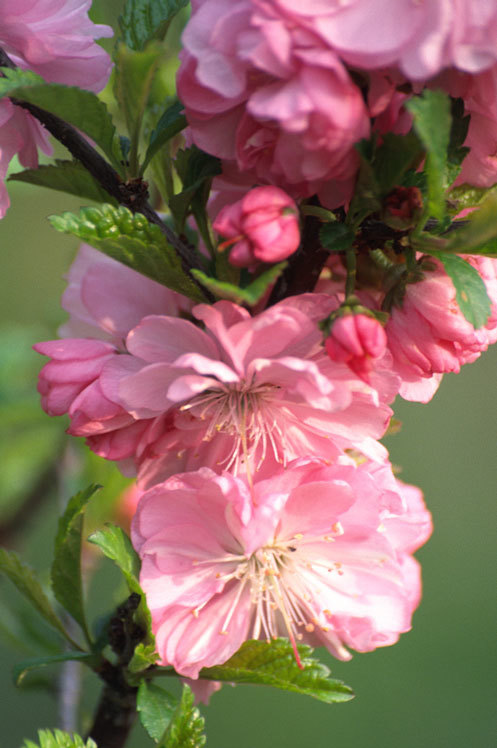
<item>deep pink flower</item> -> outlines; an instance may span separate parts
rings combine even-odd
[[[349,659],[348,647],[363,652],[395,643],[400,633],[410,630],[412,614],[420,599],[419,566],[410,554],[430,537],[431,521],[418,490],[397,482],[388,466],[330,466],[319,460],[301,460],[250,486],[245,479],[226,473],[218,475],[206,468],[173,477],[142,495],[132,526],[132,541],[142,560],[141,581],[150,608],[157,647],[163,665],[172,665],[179,673],[196,679],[201,668],[223,663],[248,639],[288,636],[295,647],[297,640],[325,646],[339,659]]]
[[[385,353],[387,342],[385,331],[379,321],[373,317],[362,314],[348,314],[337,317],[332,325],[331,332],[325,343],[326,352],[332,360],[347,364],[354,373],[368,383],[373,366],[372,359],[378,359]]]
[[[267,186],[255,188],[246,193],[242,199],[223,208],[217,216],[213,224],[213,229],[226,239],[218,248],[231,247],[229,259],[234,266],[251,267],[259,261],[268,263],[281,261],[296,251],[300,242],[300,236],[297,205],[283,190],[276,187]]]
[[[96,91],[101,90],[106,83],[111,69],[111,58],[94,40],[99,37],[112,36],[112,28],[91,22],[87,12],[91,5],[91,0],[1,0],[0,5],[0,45],[18,67],[33,70],[49,82],[62,83]],[[23,165],[34,168],[38,165],[37,150],[38,146],[46,153],[51,153],[46,130],[27,112],[3,100],[0,105],[0,219],[10,205],[3,182],[10,161],[16,153]]]
[[[330,361],[323,348],[317,322],[330,312],[330,300],[323,295],[308,294],[291,298],[253,317],[244,309],[226,301],[194,307],[193,315],[205,324],[205,331],[188,321],[164,316],[148,316],[127,336],[126,347],[130,355],[115,356],[104,368],[101,378],[104,393],[138,419],[157,418],[156,427],[147,434],[150,445],[140,465],[139,480],[147,486],[181,470],[189,470],[204,465],[217,469],[256,470],[269,461],[285,463],[305,453],[335,459],[346,449],[354,448],[378,459],[385,459],[385,449],[375,441],[385,432],[391,412],[375,391],[351,375],[347,367]]]

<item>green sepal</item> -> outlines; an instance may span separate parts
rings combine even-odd
[[[178,706],[178,699],[156,684],[142,680],[138,689],[137,700],[137,709],[141,723],[151,738],[156,742],[160,740],[169,726],[174,713]]]
[[[323,225],[320,230],[319,235],[322,246],[327,250],[331,252],[343,252],[351,247],[355,239],[355,235],[351,228],[344,223],[336,222],[330,222]]]
[[[491,313],[491,303],[484,282],[477,270],[464,259],[454,254],[438,253],[437,258],[443,263],[445,270],[450,277],[456,290],[456,298],[461,311],[466,319],[477,329],[485,325]]]
[[[39,76],[29,71],[3,69],[0,81],[0,98],[6,96],[33,104],[58,117],[82,131],[97,144],[111,161],[119,173],[123,174],[122,155],[114,124],[105,104],[94,93],[75,87],[46,82]]]
[[[141,214],[132,212],[123,206],[116,208],[108,203],[99,206],[82,208],[78,214],[66,212],[58,216],[50,216],[49,220],[57,231],[74,235],[116,260],[144,275],[196,301],[205,301],[204,297],[191,278],[183,270],[179,258],[157,225],[152,224]]]
[[[113,198],[103,189],[80,162],[74,161],[57,159],[54,165],[42,165],[35,169],[26,169],[21,172],[15,172],[8,177],[9,181],[19,181],[71,194],[100,203],[107,201],[113,202]],[[117,205],[117,200],[113,204]]]
[[[134,50],[142,50],[148,42],[154,39],[162,39],[172,18],[184,7],[188,5],[189,0],[127,0],[123,12],[119,19],[119,25],[123,40],[127,46]]]
[[[20,686],[25,676],[32,671],[44,667],[69,661],[79,661],[92,667],[96,662],[94,655],[84,652],[71,651],[58,654],[41,657],[27,659],[17,664],[12,670],[13,681],[16,686]]]
[[[194,697],[191,690],[187,685],[183,685],[183,689],[181,699],[159,744],[159,748],[202,748],[206,741],[204,733],[204,720],[199,711],[194,704]]]
[[[306,645],[297,646],[303,669],[298,667],[292,645],[287,639],[279,638],[269,643],[258,640],[252,640],[245,642],[235,655],[222,665],[203,669],[199,672],[201,678],[239,683],[261,684],[306,695],[327,703],[332,703],[349,701],[354,695],[351,689],[342,682],[331,678],[329,668],[311,656],[314,649]]]
[[[228,299],[239,304],[246,304],[249,306],[253,306],[257,304],[269,288],[277,279],[281,274],[287,265],[286,261],[272,266],[260,275],[246,287],[242,288],[228,282],[222,281],[208,276],[200,270],[192,269],[192,274],[201,284],[219,298],[224,299]]]
[[[58,531],[55,539],[54,558],[51,569],[51,581],[54,595],[59,602],[81,627],[88,641],[90,641],[84,610],[82,577],[81,572],[81,547],[84,513],[87,503],[102,486],[92,485],[73,496],[69,501],[63,515],[59,518]]]
[[[97,748],[96,743],[89,737],[86,742],[78,734],[71,734],[57,729],[53,731],[47,730],[38,730],[38,745],[26,739],[21,748]]]
[[[143,173],[154,156],[168,141],[184,129],[187,125],[186,118],[183,113],[183,104],[177,100],[167,108],[161,116],[155,128],[151,133],[150,142],[141,167],[141,173]]]

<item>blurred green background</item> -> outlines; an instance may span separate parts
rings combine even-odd
[[[423,566],[424,598],[414,618],[414,628],[396,645],[340,664],[322,652],[334,675],[353,687],[357,697],[348,704],[329,706],[301,697],[260,687],[224,687],[203,710],[207,723],[208,745],[218,748],[290,748],[339,746],[345,748],[492,748],[497,744],[496,684],[495,506],[497,481],[497,412],[496,397],[497,345],[459,375],[448,376],[430,405],[397,403],[396,416],[404,423],[400,433],[386,440],[394,464],[402,467],[401,478],[421,486],[435,521],[435,534],[417,555]],[[0,225],[0,344],[3,352],[0,373],[0,429],[2,477],[0,489],[0,541],[18,550],[47,578],[60,500],[95,478],[107,486],[101,502],[107,509],[126,483],[112,466],[91,457],[65,437],[63,419],[52,420],[40,412],[36,391],[36,373],[42,361],[29,347],[38,340],[53,338],[61,320],[60,297],[64,284],[62,279],[77,248],[76,241],[52,231],[45,216],[78,207],[78,201],[49,191],[11,183],[12,208]],[[58,726],[57,703],[52,669],[27,678],[20,690],[11,685],[11,665],[44,649],[55,648],[55,640],[8,582],[0,581],[0,627],[2,748],[19,748],[24,737],[35,739],[37,728]],[[89,592],[93,620],[110,612],[126,595],[112,565],[98,562],[90,550],[86,562],[95,569]],[[87,728],[101,686],[94,675],[83,673],[80,717]],[[152,744],[137,727],[128,748],[141,748]],[[98,20],[109,18],[120,2],[99,3]],[[90,516],[89,529],[106,514],[102,509]],[[62,459],[67,467],[63,478],[55,464]],[[31,643],[21,648],[19,638]],[[46,492],[43,503],[36,498]]]

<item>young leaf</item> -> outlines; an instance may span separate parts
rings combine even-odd
[[[31,671],[54,664],[70,661],[78,661],[86,664],[93,665],[95,661],[95,657],[91,654],[84,652],[79,652],[71,651],[49,656],[28,659],[23,661],[15,666],[12,671],[13,680],[16,686],[20,686],[22,681],[27,674]]]
[[[179,150],[174,165],[183,185],[182,191],[172,197],[169,203],[169,208],[175,219],[180,231],[182,231],[191,205],[193,212],[200,210],[206,205],[209,194],[211,179],[222,172],[220,160],[192,146],[189,150]]]
[[[157,742],[161,739],[169,725],[172,717],[178,706],[178,700],[161,687],[143,680],[139,686],[137,698],[137,707],[142,725],[153,740]]]
[[[414,128],[427,152],[425,171],[427,175],[428,197],[428,206],[427,214],[441,220],[445,214],[445,180],[447,160],[447,154],[450,140],[451,124],[450,104],[448,96],[444,92],[425,89],[422,95],[413,98],[405,105],[414,117]]]
[[[188,5],[188,0],[127,0],[124,9],[123,14],[119,19],[119,24],[123,39],[126,45],[134,50],[142,50],[151,39],[161,39],[167,29],[168,24],[180,9]]]
[[[92,485],[71,498],[64,513],[59,520],[58,530],[55,542],[54,560],[51,569],[51,577],[52,587],[55,597],[65,609],[79,623],[88,641],[89,636],[85,618],[83,599],[81,571],[81,544],[84,512],[87,504],[90,499],[101,486]]]
[[[131,673],[138,673],[146,669],[152,665],[154,665],[159,657],[154,644],[145,644],[141,641],[135,648],[132,658],[128,664],[128,671]]]
[[[409,170],[417,165],[423,154],[423,148],[417,135],[412,131],[405,135],[400,135],[388,133],[382,136],[382,142],[375,152],[374,169],[376,180],[382,196],[386,196],[397,186],[401,186],[405,176]]]
[[[342,252],[351,247],[355,237],[354,233],[348,226],[343,223],[337,222],[330,222],[323,225],[319,233],[321,243],[323,247],[331,252]]]
[[[187,125],[186,118],[183,114],[183,104],[178,99],[164,111],[151,135],[149,145],[140,171],[143,173],[154,156],[169,140],[184,129]]]
[[[202,748],[206,741],[206,738],[203,732],[204,728],[204,720],[199,711],[194,705],[194,697],[192,691],[188,686],[184,685],[180,702],[172,716],[171,720],[165,734],[160,741],[159,748]]]
[[[306,645],[299,645],[298,649],[304,669],[300,669],[296,662],[291,643],[287,640],[280,638],[270,643],[254,640],[245,642],[235,655],[222,665],[201,670],[200,677],[215,680],[268,685],[281,689],[307,695],[327,703],[344,702],[350,700],[354,695],[351,689],[340,681],[329,678],[330,672],[326,666],[311,656],[313,649]]]
[[[182,269],[180,260],[158,227],[151,223],[141,214],[134,214],[123,206],[116,208],[108,203],[95,207],[82,208],[78,215],[68,212],[61,215],[48,217],[52,225],[58,231],[75,235],[116,260],[164,285],[197,301],[205,301],[204,297],[192,280]]]
[[[35,169],[29,169],[11,174],[9,180],[24,182],[71,194],[100,203],[107,201],[112,201],[112,197],[102,188],[80,162],[56,159],[56,165],[42,165]]]
[[[240,304],[246,303],[249,306],[255,306],[265,293],[281,274],[287,265],[286,261],[274,265],[260,275],[246,287],[241,288],[230,283],[209,277],[200,270],[192,269],[192,274],[200,283],[218,297],[224,299],[228,299]]]
[[[53,732],[46,730],[38,730],[38,745],[29,740],[25,740],[22,748],[97,748],[96,744],[90,737],[86,742],[77,734],[72,735],[57,729]]]
[[[20,592],[38,611],[45,620],[54,628],[67,638],[68,636],[62,623],[57,616],[34,573],[30,567],[22,563],[18,556],[13,552],[0,548],[0,572],[2,572],[10,579]]]
[[[4,77],[0,78],[0,97],[10,97],[33,104],[57,116],[82,131],[98,145],[120,173],[122,173],[121,155],[114,124],[105,104],[92,92],[73,87],[50,83],[46,83],[41,77],[29,71],[11,70],[3,68],[2,73]]]
[[[377,211],[381,208],[381,202],[380,198],[381,192],[374,170],[373,165],[374,157],[376,146],[374,141],[361,140],[355,147],[360,156],[361,160],[359,171],[354,192],[347,215],[347,224],[353,228],[358,227],[367,216]]]
[[[472,213],[469,219],[469,223],[454,231],[449,238],[445,247],[445,251],[460,254],[480,254],[497,257],[497,195],[491,194],[485,201],[479,210]]]
[[[442,253],[437,253],[437,258],[441,260],[447,273],[450,277],[456,290],[456,298],[461,311],[466,319],[477,329],[485,325],[491,312],[491,303],[484,283],[478,271],[465,260],[457,255]]]

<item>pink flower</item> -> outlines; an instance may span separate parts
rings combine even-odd
[[[298,211],[294,201],[282,190],[276,187],[269,186],[253,188],[240,200],[223,208],[219,213],[213,224],[213,229],[227,239],[218,248],[231,247],[229,259],[234,266],[251,267],[259,261],[268,263],[281,261],[296,251],[300,242]]]
[[[323,198],[329,207],[336,207],[349,198],[359,160],[353,145],[369,134],[369,122],[365,105],[360,91],[331,47],[311,29],[306,19],[301,21],[282,4],[247,0],[205,0],[196,5],[183,35],[182,63],[178,78],[178,91],[184,106],[194,142],[201,148],[227,161],[235,161],[239,170],[253,175],[255,182],[276,184],[295,197],[308,196],[323,190]]]
[[[132,541],[142,560],[140,582],[146,594],[161,664],[173,666],[180,674],[197,679],[201,668],[223,663],[234,654],[245,640],[289,636],[299,663],[296,641],[325,646],[339,659],[350,659],[346,646],[362,652],[395,643],[400,633],[408,631],[421,593],[419,566],[410,554],[430,537],[431,521],[418,490],[398,483],[387,466],[329,466],[319,460],[300,460],[249,486],[245,479],[226,473],[217,475],[207,468],[173,477],[144,494],[132,524]]]
[[[257,470],[265,463],[284,463],[305,453],[335,459],[346,449],[355,448],[377,459],[385,459],[385,449],[375,441],[385,432],[391,412],[374,390],[350,375],[348,367],[331,362],[324,351],[317,322],[330,312],[330,300],[321,295],[309,294],[291,298],[253,317],[244,309],[226,301],[194,307],[193,315],[205,324],[205,331],[188,321],[164,316],[148,316],[129,333],[126,342],[128,356],[115,356],[104,368],[101,378],[104,394],[138,419],[158,418],[155,428],[148,433],[149,446],[139,461],[139,480],[142,486],[148,486],[179,470],[189,470],[205,464],[215,469]]]
[[[111,58],[95,41],[96,37],[113,36],[111,27],[92,24],[87,13],[92,0],[3,0],[0,4],[0,45],[18,67],[33,70],[49,82],[61,83],[98,91],[105,86],[111,69]],[[41,148],[47,154],[51,153],[47,131],[28,113],[3,99],[0,103],[0,219],[4,215],[9,205],[9,199],[3,183],[8,166],[13,156],[18,153],[22,165],[34,168],[38,165],[37,148]]]
[[[378,320],[373,317],[363,314],[346,314],[335,319],[332,325],[331,332],[325,343],[326,352],[332,360],[347,364],[354,373],[368,383],[373,366],[371,359],[376,359],[382,356],[386,350],[387,338],[384,329]]]
[[[98,454],[109,459],[122,460],[135,455],[138,444],[151,422],[137,421],[116,402],[105,396],[101,388],[100,377],[104,364],[124,352],[124,339],[131,328],[145,315],[158,310],[173,314],[182,306],[187,308],[190,304],[177,294],[104,255],[87,245],[82,245],[68,275],[69,283],[63,298],[63,306],[71,315],[70,320],[60,330],[65,339],[40,343],[34,346],[36,351],[53,359],[40,371],[38,388],[42,396],[42,407],[51,416],[68,413],[71,420],[69,433],[87,438],[90,447]]]

